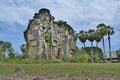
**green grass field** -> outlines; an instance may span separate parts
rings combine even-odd
[[[120,64],[112,63],[51,63],[49,64],[0,64],[0,75],[6,75],[21,74],[45,74],[60,75],[66,75],[81,76],[104,76],[106,75],[111,76],[115,76],[119,77],[120,75]]]

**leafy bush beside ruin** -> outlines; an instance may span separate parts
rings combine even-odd
[[[73,62],[77,63],[81,62],[85,62],[85,63],[89,61],[89,56],[85,51],[84,49],[81,49],[77,51],[73,56],[69,57],[62,56],[61,59],[61,61],[66,62]]]

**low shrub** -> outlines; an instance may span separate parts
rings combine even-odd
[[[85,51],[84,49],[80,49],[73,57],[73,59],[77,61],[75,62],[88,62],[89,58],[89,56]],[[74,59],[74,58],[75,58],[76,59]]]
[[[89,55],[85,52],[86,51],[82,49],[78,51],[77,52],[77,53],[71,57],[62,56],[60,59],[62,60],[60,61],[67,62],[73,62],[77,63],[82,62],[88,62],[89,58]]]
[[[61,61],[66,62],[70,62],[70,57],[62,56],[60,58]]]
[[[95,63],[99,62],[100,61],[100,57],[96,54],[94,54],[93,59]]]

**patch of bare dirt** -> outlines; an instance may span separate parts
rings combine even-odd
[[[58,76],[52,75],[54,76],[40,75],[10,75],[12,76],[8,75],[10,76],[6,75],[8,76],[2,75],[0,75],[0,80],[120,80],[120,77],[112,77],[108,76],[100,77],[82,77],[78,76],[74,77],[76,76],[72,77],[74,76],[68,76],[70,77],[66,76]]]

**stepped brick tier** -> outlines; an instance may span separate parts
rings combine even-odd
[[[72,27],[65,22],[63,25],[57,25],[59,24],[55,21],[54,20],[55,18],[51,15],[49,10],[44,8],[43,8],[39,10],[39,12],[34,14],[33,19],[29,20],[28,26],[24,33],[24,37],[26,41],[26,49],[25,53],[28,57],[35,58],[44,58],[46,59],[50,57],[53,58],[60,58],[62,56],[66,56],[68,57],[73,55],[74,54],[75,42],[73,36],[74,38],[74,31]]]

